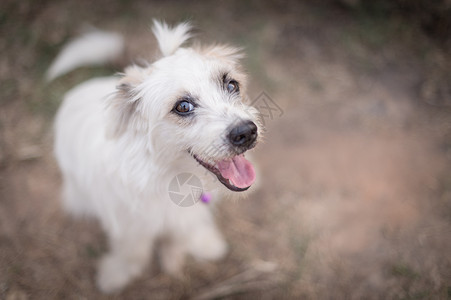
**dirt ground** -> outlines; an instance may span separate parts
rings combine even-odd
[[[449,48],[438,43],[405,18],[343,8],[332,1],[296,3],[286,2],[232,1],[214,3],[146,1],[80,1],[3,1],[0,5],[0,193],[0,299],[216,299],[451,299],[451,60]],[[173,22],[189,19],[195,22],[200,40],[228,43],[244,47],[247,58],[243,61],[250,76],[250,96],[264,115],[267,129],[264,141],[255,151],[262,179],[262,187],[247,199],[222,201],[217,211],[217,219],[231,247],[228,257],[217,263],[188,262],[183,277],[175,279],[161,273],[155,260],[143,275],[118,295],[106,297],[97,292],[94,283],[96,261],[106,250],[105,236],[95,221],[72,219],[63,213],[59,200],[61,179],[52,154],[52,120],[63,93],[83,79],[120,71],[129,61],[154,58],[155,43],[149,29],[150,20],[155,17]],[[44,83],[43,74],[62,45],[88,25],[124,33],[128,42],[126,57],[112,66],[75,71],[50,84]]]

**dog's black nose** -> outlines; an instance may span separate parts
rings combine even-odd
[[[232,128],[228,137],[231,144],[236,147],[248,149],[255,141],[257,137],[258,133],[257,126],[251,121],[245,121]]]

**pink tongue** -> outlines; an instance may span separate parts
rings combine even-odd
[[[254,169],[252,165],[249,161],[245,159],[243,155],[239,155],[231,159],[223,160],[218,162],[217,165],[220,172],[223,177],[230,180],[236,187],[241,188],[245,188],[251,186],[255,180],[255,173]]]

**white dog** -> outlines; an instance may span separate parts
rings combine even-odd
[[[118,291],[143,271],[149,259],[156,238],[165,238],[160,250],[162,269],[175,276],[180,270],[186,253],[198,259],[213,260],[223,257],[227,247],[213,220],[211,206],[200,201],[189,207],[178,206],[170,199],[169,184],[180,174],[190,174],[191,178],[200,178],[201,186],[193,196],[207,199],[210,192],[215,202],[222,191],[246,191],[254,182],[256,176],[253,166],[242,154],[255,146],[262,132],[257,110],[246,104],[246,79],[239,65],[240,54],[238,49],[224,46],[181,48],[190,37],[190,25],[184,22],[172,28],[163,23],[154,22],[153,30],[163,57],[145,67],[129,66],[120,77],[97,78],[84,82],[67,93],[56,117],[55,130],[55,153],[64,178],[64,206],[71,214],[95,216],[109,236],[110,250],[100,261],[97,280],[99,288],[105,293]],[[72,57],[85,55],[89,41],[75,52],[72,48]],[[50,77],[54,78],[71,68],[66,66],[62,71],[52,69]],[[101,51],[102,46],[108,57],[108,39],[104,43],[94,42]]]

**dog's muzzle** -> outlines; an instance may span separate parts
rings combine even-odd
[[[251,163],[244,157],[243,153],[252,148],[256,145],[258,134],[258,129],[255,123],[249,120],[247,120],[234,125],[228,132],[227,136],[230,146],[236,154],[231,157],[223,159],[210,163],[202,159],[197,154],[192,154],[196,161],[216,176],[220,182],[232,191],[245,191],[255,182],[255,171]]]

